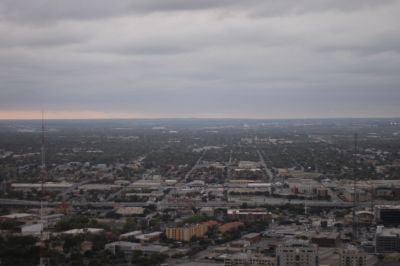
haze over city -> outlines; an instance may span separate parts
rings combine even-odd
[[[214,118],[285,118],[330,117],[399,117],[400,83],[400,33],[399,24],[400,2],[388,0],[320,1],[234,1],[217,0],[209,1],[108,1],[104,0],[88,1],[28,1],[0,0],[0,119],[23,119],[40,118],[40,111],[45,109],[47,118],[169,118],[173,117]]]

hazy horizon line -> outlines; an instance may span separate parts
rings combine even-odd
[[[131,118],[125,117],[117,118],[119,117],[82,118],[44,118],[48,121],[53,120],[51,121],[59,120],[63,121],[82,120],[324,120],[347,119],[400,119],[400,116],[339,116],[337,117],[280,117],[273,118],[249,117],[133,117]],[[38,121],[42,120],[42,118],[0,118],[0,121]]]

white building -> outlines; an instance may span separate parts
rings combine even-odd
[[[290,189],[292,193],[296,194],[300,194],[312,196],[327,196],[328,194],[328,190],[317,181],[312,179],[300,178],[289,178],[287,181]]]
[[[144,208],[140,207],[120,207],[116,209],[116,213],[123,216],[129,216],[140,215],[144,214]]]
[[[79,190],[90,191],[107,191],[116,190],[120,188],[120,185],[110,184],[92,183],[94,184],[85,184],[78,187]]]
[[[42,184],[40,183],[13,183],[12,185],[11,183],[11,188],[16,191],[29,191],[34,190],[38,191],[42,189]],[[52,182],[47,182],[43,184],[43,186],[44,190],[49,191],[62,191],[67,189],[73,186],[73,184],[65,182],[56,183]]]
[[[258,164],[259,165],[257,162],[249,161],[240,161],[238,165],[239,168],[242,169],[254,169],[258,168]]]
[[[142,231],[138,230],[134,231],[133,231],[123,234],[122,233],[119,237],[119,239],[123,239],[134,238],[137,236],[142,234]]]
[[[73,229],[62,232],[61,234],[71,235],[88,234],[86,233],[95,234],[99,234],[105,231],[103,230],[105,229],[97,228],[83,228],[81,229]]]
[[[164,254],[168,252],[169,248],[165,246],[157,245],[143,245],[138,243],[123,241],[116,241],[118,242],[113,242],[105,245],[105,249],[109,251],[115,255],[115,254],[119,252],[123,252],[126,256],[130,256],[135,251],[141,251],[143,255],[148,256],[146,255],[159,254]]]
[[[43,229],[43,224],[39,223],[37,224],[33,224],[25,225],[21,227],[21,234],[25,236],[39,236],[41,233]]]

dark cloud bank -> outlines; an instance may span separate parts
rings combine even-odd
[[[342,1],[312,0],[297,1],[175,0],[149,1],[63,0],[0,0],[0,111],[38,110],[43,109],[64,112],[86,110],[103,112],[130,113],[153,117],[289,117],[400,116],[398,104],[400,97],[400,29],[399,25],[400,1]]]

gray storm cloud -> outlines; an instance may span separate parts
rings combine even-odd
[[[302,1],[218,0],[209,1],[167,0],[160,1],[52,0],[0,0],[0,111],[37,110],[73,111],[86,110],[109,112],[139,113],[145,116],[160,116],[287,117],[376,116],[400,116],[400,111],[397,105],[400,99],[400,56],[399,1],[348,1],[306,0]]]

